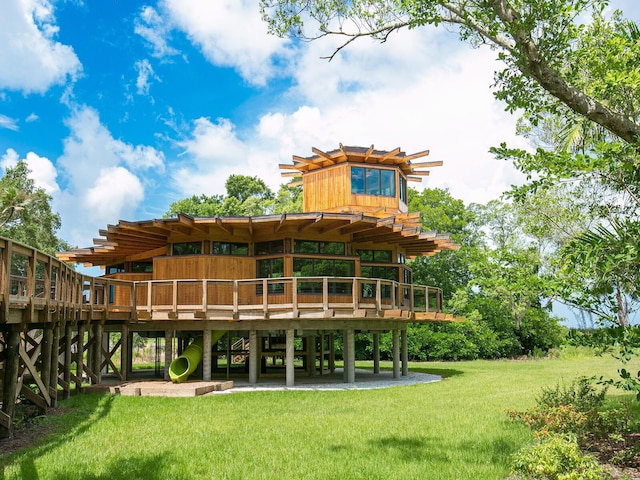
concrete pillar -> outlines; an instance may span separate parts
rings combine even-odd
[[[408,352],[407,333],[407,329],[402,329],[401,332],[401,346],[402,368],[402,376],[408,376]]]
[[[344,381],[347,383],[355,383],[355,334],[354,330],[350,329],[351,330],[345,330],[344,335],[345,354],[344,359]]]
[[[77,327],[77,346],[75,358],[76,364],[76,378],[75,382],[76,386],[76,392],[79,393],[82,391],[82,380],[84,368],[84,341],[85,325],[80,323],[79,323]]]
[[[253,385],[257,383],[258,373],[258,361],[259,347],[257,338],[257,334],[256,330],[249,330],[249,384]]]
[[[317,375],[316,361],[317,353],[317,336],[314,335],[307,338],[308,361],[310,362],[308,369],[310,376],[314,376]]]
[[[169,371],[170,364],[173,360],[173,334],[174,334],[173,330],[165,330],[165,340],[164,363],[164,380],[170,380]]]
[[[400,376],[400,360],[399,337],[399,333],[398,329],[392,329],[392,338],[393,360],[393,378],[397,380]]]
[[[203,332],[203,359],[202,363],[203,373],[203,381],[211,381],[211,370],[212,366],[211,362],[212,340],[212,333],[210,329],[206,328]]]
[[[380,374],[380,355],[379,342],[380,334],[376,332],[377,333],[373,333],[373,374]]]
[[[4,332],[6,347],[4,351],[5,356],[4,369],[4,374],[2,388],[2,406],[1,411],[10,418],[8,428],[3,427],[0,421],[0,438],[10,438],[13,434],[13,419],[15,411],[15,401],[17,397],[17,386],[19,366],[19,356],[20,334],[19,329],[14,327],[9,330]]]
[[[291,329],[286,329],[286,361],[285,359],[286,366],[286,387],[293,387],[295,384],[295,370],[294,359],[295,347],[294,342],[295,334],[295,330]]]

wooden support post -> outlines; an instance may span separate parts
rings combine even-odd
[[[350,329],[344,331],[344,348],[345,352],[344,365],[344,381],[347,383],[355,383],[355,334],[354,330]]]
[[[211,381],[211,362],[212,340],[212,334],[211,330],[207,327],[203,332],[203,358],[202,362],[203,374],[203,381]]]
[[[81,323],[78,323],[77,330],[77,338],[76,343],[77,347],[76,354],[76,377],[75,381],[76,387],[76,393],[82,392],[82,382],[84,367],[84,343],[85,325]]]
[[[13,434],[13,419],[15,411],[15,403],[17,395],[19,364],[20,330],[16,327],[4,332],[5,344],[6,344],[4,352],[5,356],[3,381],[2,388],[2,407],[0,410],[0,438],[10,438]]]
[[[102,370],[101,368],[103,356],[102,354],[103,348],[102,344],[103,338],[103,325],[99,323],[92,326],[93,333],[93,351],[92,368],[95,378],[96,383],[100,385],[102,378]]]
[[[164,372],[164,380],[170,380],[169,372],[169,368],[171,363],[173,359],[173,338],[174,334],[173,330],[166,330],[165,333]]]
[[[380,374],[380,351],[379,344],[380,334],[376,331],[373,335],[373,374]]]
[[[121,375],[124,381],[129,380],[130,372],[130,368],[129,363],[131,347],[130,341],[129,328],[128,324],[123,324],[121,331],[121,346],[120,344],[121,351]]]
[[[59,323],[56,323],[53,329],[51,360],[51,367],[49,381],[49,385],[51,400],[51,406],[54,407],[57,405],[57,390],[59,375],[59,354],[61,331],[61,327]]]
[[[400,376],[400,360],[399,337],[399,330],[394,328],[392,331],[392,339],[393,361],[393,378],[397,380]]]
[[[295,334],[295,330],[291,329],[286,329],[286,361],[285,359],[286,366],[286,387],[293,387],[295,384],[295,370],[294,359],[295,347],[294,342]]]
[[[63,398],[68,399],[70,395],[71,374],[72,352],[73,327],[71,322],[66,322],[65,327],[65,348],[64,357],[63,380]]]
[[[258,353],[259,347],[257,339],[257,334],[256,330],[250,330],[249,333],[249,384],[254,385],[257,383],[258,371]]]
[[[44,326],[41,343],[42,347],[40,352],[41,366],[40,374],[43,386],[48,391],[50,383],[51,371],[54,367],[52,364],[53,338],[53,325],[49,324]]]
[[[401,349],[402,371],[402,376],[408,376],[408,349],[407,336],[407,332],[406,328],[401,331]]]

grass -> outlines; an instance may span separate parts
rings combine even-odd
[[[70,413],[46,417],[43,421],[55,427],[55,433],[44,439],[40,445],[0,458],[4,479],[186,479],[216,478],[221,479],[332,478],[359,479],[501,479],[508,474],[511,455],[532,438],[527,428],[506,419],[505,408],[522,409],[533,405],[541,387],[563,382],[569,383],[578,375],[596,375],[614,376],[618,365],[610,357],[580,357],[533,361],[485,361],[450,363],[410,364],[410,370],[439,374],[446,378],[442,382],[374,390],[253,392],[192,398],[125,397],[88,394],[76,396],[62,404]]]

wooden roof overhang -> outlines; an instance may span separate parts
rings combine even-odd
[[[424,255],[430,256],[442,250],[450,250],[459,248],[448,235],[422,231],[419,225],[419,213],[403,214],[382,218],[362,214],[334,213],[295,213],[289,214],[249,217],[208,217],[196,218],[181,214],[177,217],[131,222],[122,220],[116,225],[110,225],[99,233],[104,238],[95,238],[93,247],[57,253],[57,257],[64,261],[89,266],[103,266],[167,255],[169,243],[177,238],[190,238],[194,240],[222,238],[250,238],[254,241],[268,240],[276,235],[289,236],[304,233],[320,240],[327,234],[349,235],[353,243],[382,243],[401,246],[409,257]]]
[[[293,181],[287,185],[292,187],[302,184],[300,180],[295,179],[313,171],[348,162],[358,164],[385,166],[395,166],[399,168],[409,181],[420,182],[424,176],[428,176],[430,171],[425,168],[443,166],[443,161],[415,162],[413,161],[429,155],[429,149],[408,155],[399,148],[389,151],[375,150],[373,144],[369,148],[339,145],[339,148],[333,151],[325,152],[313,147],[311,151],[315,154],[307,158],[293,155],[293,164],[279,164],[279,168],[289,172],[282,172],[282,177],[294,177]]]

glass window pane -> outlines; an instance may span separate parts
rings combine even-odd
[[[371,250],[357,250],[356,252],[359,257],[360,257],[361,261],[368,262],[374,261],[373,260],[373,251]]]
[[[392,251],[390,250],[378,250],[373,252],[374,261],[376,262],[380,262],[389,263],[392,261]]]
[[[341,242],[327,242],[323,243],[320,243],[320,253],[324,254],[343,255],[345,254],[345,244]]]
[[[318,253],[320,243],[316,241],[294,240],[294,253]]]
[[[176,243],[172,244],[172,255],[195,255],[201,253],[202,246],[201,242],[186,242],[182,243]]]
[[[380,170],[381,182],[381,195],[395,197],[395,170]]]
[[[380,186],[380,170],[376,169],[366,169],[366,179],[365,186],[366,194],[373,195],[381,195]]]
[[[365,175],[365,169],[358,167],[351,167],[351,190],[353,194],[365,194],[365,183],[364,179]]]

